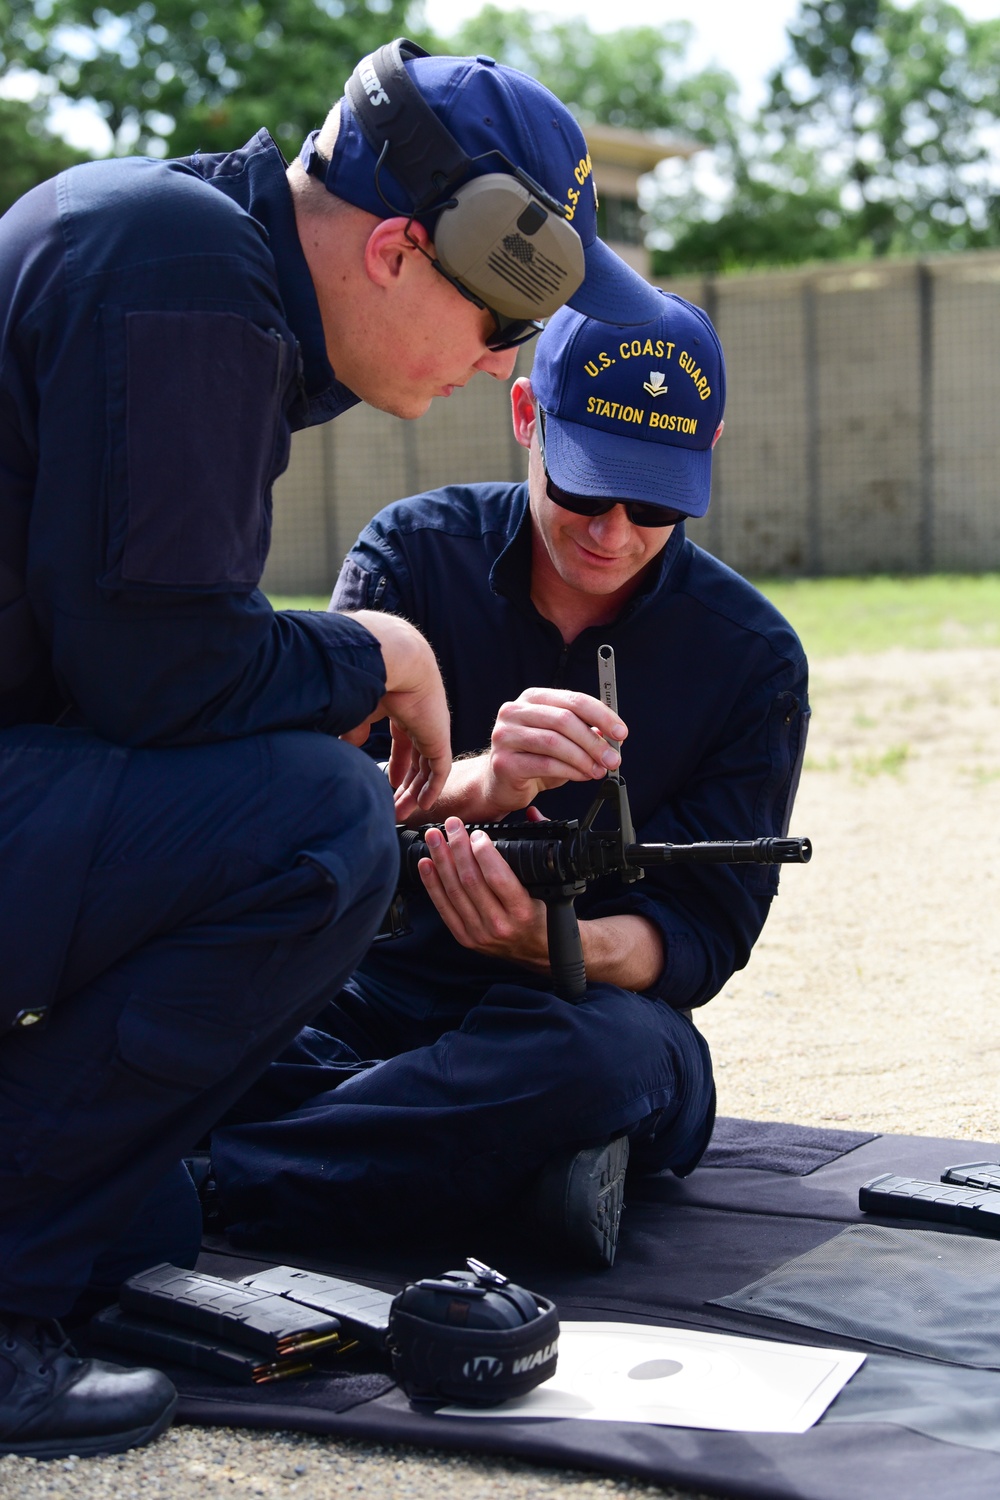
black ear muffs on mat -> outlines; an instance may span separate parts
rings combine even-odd
[[[489,1407],[528,1392],[556,1372],[559,1326],[555,1303],[508,1281],[503,1275],[470,1258],[467,1271],[449,1272],[437,1279],[425,1279],[407,1286],[393,1302],[390,1315],[389,1342],[395,1375],[411,1399]]]

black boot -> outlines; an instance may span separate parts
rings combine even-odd
[[[621,1135],[606,1143],[574,1151],[570,1150],[551,1160],[540,1173],[533,1194],[534,1218],[547,1245],[558,1253],[570,1264],[610,1267],[614,1262],[624,1201],[625,1176],[629,1154],[628,1135]]]
[[[223,1234],[227,1225],[222,1213],[216,1181],[213,1174],[210,1155],[206,1152],[200,1152],[184,1159],[184,1164],[194,1183],[201,1206],[203,1230],[207,1234]]]
[[[0,1314],[0,1454],[15,1454],[39,1459],[118,1453],[151,1441],[169,1426],[177,1403],[175,1388],[162,1373],[149,1369],[126,1369],[100,1361],[79,1359],[58,1322]]]

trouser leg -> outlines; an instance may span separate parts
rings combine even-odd
[[[0,1307],[32,1316],[61,1316],[89,1279],[96,1258],[110,1251],[156,1182],[168,1172],[343,982],[369,944],[395,883],[396,847],[390,797],[383,777],[357,751],[321,735],[288,734],[201,749],[133,752],[92,866],[57,1005],[47,1027],[9,1034],[0,1041]]]
[[[203,1233],[203,1210],[195,1184],[185,1164],[177,1161],[156,1183],[124,1229],[94,1261],[88,1282],[68,1314],[78,1323],[87,1321],[93,1313],[117,1301],[121,1284],[137,1272],[163,1262],[186,1268],[193,1268],[200,1252]]]
[[[561,1149],[635,1131],[645,1169],[687,1165],[697,1155],[713,1095],[708,1048],[688,1020],[660,1002],[606,985],[593,985],[585,1002],[575,1007],[543,991],[498,984],[469,1013],[460,1028],[361,1071],[346,1058],[335,1058],[328,1067],[304,1062],[299,1105],[276,1119],[252,1122],[230,1125],[213,1133],[212,1160],[224,1215],[236,1239],[322,1239],[397,1234],[401,1224],[424,1230],[481,1220],[513,1200],[547,1159]],[[294,1081],[288,1063],[282,1081],[283,1098],[290,1099]]]

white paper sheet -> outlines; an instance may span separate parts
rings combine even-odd
[[[528,1395],[488,1408],[445,1406],[437,1414],[481,1418],[568,1418],[622,1421],[734,1431],[800,1433],[812,1426],[865,1360],[861,1353],[751,1339],[723,1334],[614,1322],[564,1322],[561,1326],[557,1372]]]

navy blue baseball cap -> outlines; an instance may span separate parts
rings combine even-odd
[[[545,416],[545,459],[552,481],[569,493],[645,502],[681,510],[693,517],[703,517],[709,506],[712,447],[724,411],[726,382],[723,352],[712,323],[702,310],[674,294],[656,290],[660,315],[642,325],[611,327],[564,306],[554,315],[538,339],[531,380],[534,395]]]
[[[548,90],[527,75],[485,57],[426,56],[406,59],[405,68],[414,85],[468,157],[475,159],[468,178],[504,170],[504,158],[532,178],[562,205],[584,248],[585,278],[568,304],[591,317],[624,325],[645,322],[656,315],[656,290],[597,237],[597,195],[590,156],[583,133],[570,111]],[[411,211],[412,199],[384,165],[376,179],[376,159],[346,99],[341,101],[339,135],[323,180],[330,193],[381,218]],[[299,156],[311,172],[317,132],[310,134]],[[434,217],[420,216],[432,235]]]

